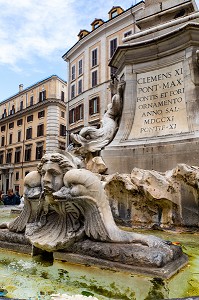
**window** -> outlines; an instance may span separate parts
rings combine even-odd
[[[72,85],[71,88],[71,99],[75,97],[75,85]]]
[[[61,111],[61,118],[65,118],[65,112],[63,111]]]
[[[39,102],[41,102],[45,100],[46,98],[46,90],[39,92]]]
[[[18,137],[17,141],[20,142],[21,140],[21,131],[18,131]]]
[[[116,38],[110,41],[110,59],[112,57],[117,47],[117,38]]]
[[[5,125],[1,126],[1,132],[4,132],[5,130]]]
[[[29,115],[28,117],[27,115],[27,122],[29,122],[33,121],[33,115]]]
[[[17,119],[17,126],[21,126],[23,123],[23,119],[19,119],[18,121]]]
[[[4,151],[1,151],[0,154],[0,164],[3,164],[4,162]]]
[[[20,110],[23,110],[23,101],[21,101],[20,104]]]
[[[83,104],[82,104],[76,107],[76,121],[84,119],[83,118]]]
[[[32,148],[31,150],[32,146],[33,145],[27,145],[25,149],[25,161],[31,161],[31,152]]]
[[[61,101],[64,101],[64,91],[61,91]]]
[[[78,66],[78,73],[80,76],[83,72],[83,63],[82,58],[80,61],[79,59]]]
[[[32,127],[30,127],[26,129],[26,140],[33,138],[32,137]]]
[[[10,115],[13,115],[15,113],[15,109],[14,105],[12,105],[12,109],[10,111]]]
[[[60,124],[60,136],[65,137],[66,135],[66,126],[62,124]]]
[[[14,185],[14,189],[16,193],[17,191],[19,195],[19,185]]]
[[[110,72],[111,76],[115,75],[117,71],[117,68],[113,67],[111,67]]]
[[[114,10],[111,14],[111,18],[113,18],[118,15],[118,14],[117,10]]]
[[[15,180],[18,181],[19,179],[19,172],[16,172],[15,175]]]
[[[71,124],[75,122],[76,120],[76,116],[75,107],[73,110],[72,108],[69,112],[69,124]]]
[[[132,30],[129,31],[124,33],[124,37],[126,37],[132,34]]]
[[[45,111],[44,110],[39,112],[38,113],[38,118],[41,118],[45,116]]]
[[[45,135],[44,134],[44,124],[41,124],[37,126],[37,137]]]
[[[43,143],[37,143],[36,148],[36,160],[41,159],[43,155]]]
[[[2,113],[2,118],[5,118],[7,116],[7,112],[5,107],[3,114]]]
[[[9,136],[9,144],[12,144],[12,139],[13,135],[12,132]]]
[[[96,86],[97,84],[97,71],[98,70],[92,72],[92,87]]]
[[[1,146],[5,146],[5,136],[2,136],[1,139]]]
[[[64,150],[66,149],[65,143],[61,142],[59,142],[59,149]]]
[[[6,163],[11,163],[12,161],[12,150],[8,150],[7,152],[6,159]]]
[[[101,23],[97,22],[94,24],[94,29],[98,28],[100,24]]]
[[[72,68],[71,76],[71,80],[75,80],[75,65],[73,65]]]
[[[15,151],[15,163],[19,163],[20,162],[21,154],[21,147],[17,147]]]
[[[96,66],[97,64],[97,49],[94,49],[92,52],[92,67]]]
[[[78,94],[81,94],[82,92],[82,79],[78,81]]]
[[[13,129],[14,127],[14,122],[10,122],[12,123],[9,123],[9,129]]]
[[[32,95],[30,98],[30,106],[32,106],[34,102],[33,103],[34,100],[32,99],[34,99]]]
[[[89,115],[93,115],[94,114],[99,113],[99,97],[96,97],[92,99],[89,101]]]

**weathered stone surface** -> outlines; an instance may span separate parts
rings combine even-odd
[[[24,253],[31,254],[32,250],[32,246],[28,239],[25,237],[23,233],[15,233],[11,232],[7,229],[1,229],[0,232],[0,248],[7,249],[18,252]]]
[[[116,262],[109,260],[101,259],[97,257],[92,257],[90,256],[73,253],[63,252],[54,252],[54,257],[55,259],[69,262],[77,264],[91,265],[99,267],[99,268],[115,270],[116,271],[121,271],[130,272],[134,274],[138,274],[147,275],[160,278],[167,279],[174,275],[179,270],[184,266],[187,264],[187,257],[183,255],[181,256],[177,259],[168,263],[165,266],[156,268],[156,267],[143,266],[139,266],[124,264],[121,262]]]
[[[164,173],[134,168],[130,174],[116,174],[104,176],[105,188],[109,199],[113,214],[116,220],[134,227],[150,227],[156,224],[162,227],[185,226],[194,226],[198,227],[198,218],[199,216],[198,201],[199,167],[191,167],[185,164],[179,164],[177,167]]]
[[[11,243],[12,242],[18,244],[27,244],[31,245],[27,238],[22,233],[18,233],[18,234],[10,232],[8,229],[1,229],[0,232],[0,240],[2,241],[6,241]]]
[[[86,169],[87,169],[92,172],[95,173],[102,174],[106,172],[107,168],[107,167],[104,162],[102,158],[99,156],[94,156],[96,157],[92,157],[87,161],[86,165]]]
[[[125,243],[120,244],[118,243],[110,243],[94,242],[88,239],[81,242],[81,241],[73,244],[72,246],[67,249],[67,252],[70,252],[79,254],[89,256],[121,263],[131,265],[143,267],[143,266],[147,267],[162,267],[171,261],[165,253],[164,249],[158,249],[154,248],[150,249],[149,247],[142,245],[133,245]],[[182,254],[182,249],[179,247],[177,247],[170,245],[173,250],[173,260],[179,258]]]

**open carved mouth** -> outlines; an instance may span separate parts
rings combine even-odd
[[[51,193],[55,192],[55,190],[51,188],[46,186],[45,188],[44,186],[44,195],[47,194],[53,194]]]

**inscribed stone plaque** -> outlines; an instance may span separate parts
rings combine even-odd
[[[135,114],[134,120],[131,132],[128,139],[140,138],[155,137],[184,133],[189,131],[187,117],[184,87],[184,79],[182,62],[174,65],[149,72],[137,74],[137,94]]]

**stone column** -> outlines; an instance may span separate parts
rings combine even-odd
[[[9,189],[13,188],[13,181],[12,183],[13,179],[13,175],[12,177],[13,173],[13,169],[9,169]]]
[[[6,194],[7,191],[6,190],[6,173],[3,173],[3,177],[2,181],[3,185],[3,190]]]
[[[0,170],[1,179],[0,184],[0,190],[2,190],[2,189],[3,175],[2,170]]]

